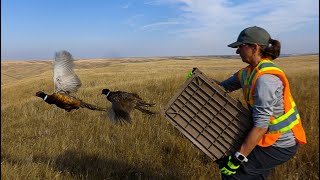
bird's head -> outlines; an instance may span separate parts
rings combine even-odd
[[[36,91],[36,96],[43,98],[47,95],[42,91],[38,91],[37,93]]]
[[[109,95],[110,91],[109,89],[103,89],[101,94],[103,94],[107,96]]]

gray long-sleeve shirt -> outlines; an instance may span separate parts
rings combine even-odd
[[[252,115],[253,123],[255,127],[267,128],[270,120],[270,116],[277,118],[284,114],[283,89],[284,88],[281,80],[277,76],[269,74],[265,74],[258,77],[256,83],[253,96],[254,100],[254,104],[252,108]],[[273,145],[274,146],[284,148],[294,146],[296,142],[295,138],[291,130],[289,130],[281,135],[278,139]],[[241,85],[239,81],[236,73],[226,80],[221,82],[220,85],[223,86],[226,90],[233,91],[241,88]]]

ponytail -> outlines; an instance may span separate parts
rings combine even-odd
[[[273,60],[279,57],[280,53],[281,45],[279,41],[277,40],[271,39],[270,37],[269,44],[270,42],[271,46],[269,46],[263,49],[262,47],[261,52],[262,59],[263,58],[268,58],[272,60]]]

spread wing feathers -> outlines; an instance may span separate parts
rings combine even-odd
[[[85,108],[87,108],[91,110],[104,111],[108,111],[106,110],[108,109],[104,108],[94,105],[81,101],[80,106],[80,107]]]
[[[75,92],[80,88],[81,84],[81,82],[79,78],[75,73],[73,69],[74,65],[72,56],[69,52],[65,51],[60,51],[55,54],[55,58],[53,71],[54,87],[54,92],[62,91],[69,92]]]
[[[109,110],[109,117],[112,121],[121,123],[124,122],[131,122],[131,119],[130,114],[132,110],[136,109],[144,113],[152,115],[156,113],[146,109],[143,108],[146,107],[150,107],[156,105],[152,103],[148,103],[142,100],[137,94],[120,91],[116,91],[116,92],[109,95],[109,99],[112,103],[112,107]]]
[[[150,107],[154,106],[156,104],[152,103],[148,103],[142,100],[142,98],[140,98],[138,94],[134,93],[125,92],[121,91],[117,91],[109,95],[111,96],[109,97],[111,102],[125,102],[135,104],[139,106]]]
[[[130,112],[134,109],[134,105],[126,104],[119,102],[112,102],[112,106],[111,107],[108,111],[108,115],[112,122],[113,121],[115,123],[130,123],[131,121]]]

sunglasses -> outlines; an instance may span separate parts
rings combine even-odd
[[[251,46],[250,45],[245,43],[240,45],[239,44],[238,48],[247,47]]]

